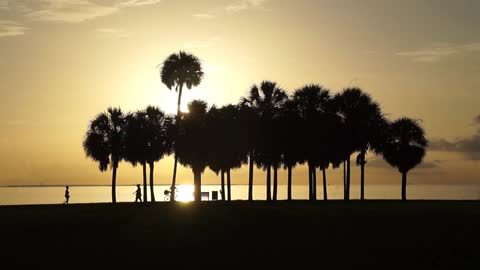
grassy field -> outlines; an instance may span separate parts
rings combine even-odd
[[[134,265],[152,264],[159,268],[170,266],[183,268],[204,266],[216,269],[236,266],[276,268],[294,267],[299,270],[308,266],[317,268],[361,265],[383,267],[388,269],[403,266],[411,266],[434,269],[444,266],[454,267],[479,264],[480,244],[480,202],[468,201],[357,201],[345,202],[341,201],[317,202],[299,201],[289,202],[281,201],[272,203],[235,201],[230,203],[225,202],[179,203],[174,204],[160,203],[147,205],[127,203],[120,203],[115,206],[108,204],[93,204],[26,206],[0,206],[1,253],[3,257],[14,260],[20,264],[47,265],[58,263],[71,267],[78,264],[95,265],[106,263],[111,267]]]

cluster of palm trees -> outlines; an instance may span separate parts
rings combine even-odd
[[[178,93],[177,116],[167,115],[158,108],[150,106],[141,111],[125,114],[118,108],[109,108],[106,113],[101,113],[92,120],[83,143],[87,156],[98,162],[101,171],[105,171],[109,164],[113,170],[112,179],[112,202],[116,202],[115,193],[116,175],[119,162],[125,160],[133,165],[142,164],[145,201],[147,201],[147,187],[146,164],[150,170],[150,199],[155,202],[153,174],[155,162],[167,155],[174,154],[174,162],[171,200],[175,198],[177,162],[192,169],[194,177],[194,201],[201,201],[201,175],[207,167],[220,176],[223,199],[231,200],[231,186],[230,171],[248,163],[249,174],[248,200],[253,200],[253,171],[255,166],[266,171],[266,201],[277,200],[278,186],[278,169],[288,170],[287,199],[292,200],[292,169],[299,164],[306,164],[308,168],[309,200],[317,200],[317,170],[322,171],[323,199],[328,200],[326,169],[343,167],[344,183],[344,200],[350,200],[350,161],[353,154],[360,169],[360,200],[365,199],[365,170],[367,153],[382,155],[385,160],[402,174],[402,200],[406,200],[407,173],[422,161],[427,143],[424,131],[417,121],[407,118],[391,121],[386,118],[379,105],[369,95],[359,88],[347,88],[335,94],[319,85],[313,84],[296,89],[290,96],[274,82],[264,81],[257,85],[253,85],[248,95],[237,104],[219,107],[207,105],[205,101],[195,100],[188,104],[188,113],[181,113],[180,108],[183,87],[190,89],[200,84],[203,74],[199,59],[191,54],[182,52],[169,56],[163,64],[160,73],[162,81],[169,89],[175,89]]]

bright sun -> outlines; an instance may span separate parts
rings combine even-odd
[[[192,185],[179,185],[178,187],[177,185],[178,193],[176,194],[177,196],[177,201],[181,201],[185,202],[192,201],[194,200],[194,196],[193,194],[194,190],[194,186]]]
[[[165,108],[165,111],[166,113],[175,115],[177,112],[177,99],[173,100],[174,99],[170,100],[163,106],[161,107]],[[185,97],[184,99],[182,96],[182,100],[180,108],[181,112],[188,113],[188,104],[190,101],[189,99]]]

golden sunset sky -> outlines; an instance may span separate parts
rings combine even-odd
[[[155,105],[170,113],[175,112],[177,94],[167,89],[160,81],[157,66],[170,54],[183,50],[193,53],[201,59],[206,76],[200,86],[184,93],[184,102],[198,98],[219,106],[229,103],[237,103],[253,84],[265,80],[273,80],[290,93],[307,83],[318,83],[336,93],[348,86],[359,86],[380,103],[390,119],[406,116],[421,120],[431,144],[424,163],[410,174],[409,184],[479,184],[480,134],[480,1],[467,0],[190,0],[0,0],[0,185],[55,184],[110,184],[111,172],[101,173],[94,162],[86,158],[82,148],[82,141],[90,119],[110,106],[119,106],[127,112]],[[400,174],[374,155],[369,155],[366,170],[366,183],[400,184]],[[142,170],[122,162],[118,172],[118,184],[141,183]],[[173,159],[168,157],[156,165],[156,184],[168,184],[171,180]],[[232,173],[233,184],[247,184],[247,166]],[[193,183],[193,175],[189,168],[180,168],[178,179],[179,183]],[[294,169],[294,184],[307,184],[305,167]],[[342,182],[340,170],[328,170],[329,182],[334,185]],[[215,184],[220,181],[208,168],[203,177],[204,184]],[[255,184],[265,184],[264,173],[256,169]],[[353,167],[352,184],[358,183],[358,167]],[[280,185],[286,182],[286,173],[280,173]]]

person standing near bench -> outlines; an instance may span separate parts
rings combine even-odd
[[[70,196],[69,191],[69,187],[67,184],[65,191],[65,193],[64,197],[65,195],[65,200],[64,204],[69,204],[69,200]]]

